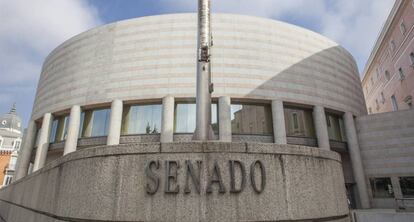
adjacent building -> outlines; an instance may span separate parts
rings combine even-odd
[[[362,83],[369,115],[357,119],[357,125],[362,157],[367,179],[370,186],[369,193],[373,207],[380,208],[399,208],[404,209],[408,206],[413,208],[414,202],[408,198],[414,198],[414,112],[412,102],[414,94],[414,1],[409,0],[397,0],[394,5],[381,31],[364,70]]]
[[[364,70],[362,83],[368,111],[369,114],[387,112],[401,110],[412,109],[413,105],[414,89],[414,1],[410,0],[397,0],[394,5],[381,31]]]
[[[17,115],[15,106],[14,104],[9,113],[0,116],[0,178],[1,186],[5,186],[11,183],[15,170],[18,153],[20,149],[22,141],[22,123],[21,118]]]

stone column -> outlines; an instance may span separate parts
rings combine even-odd
[[[51,113],[45,113],[43,117],[42,126],[40,130],[40,134],[34,163],[33,170],[33,171],[37,171],[45,165],[47,155],[49,144],[50,134],[52,121],[52,117]]]
[[[23,145],[19,152],[16,169],[15,175],[12,180],[15,181],[22,178],[26,176],[28,172],[30,161],[31,156],[34,145],[36,134],[37,126],[36,128],[36,124],[32,119],[29,123],[28,127],[24,136],[23,143]]]
[[[231,118],[231,101],[230,97],[226,96],[223,96],[219,98],[218,105],[218,113],[219,133],[219,140],[222,142],[231,142],[232,140]]]
[[[318,145],[319,148],[327,150],[330,150],[329,138],[325,113],[324,107],[320,106],[315,106],[313,110],[313,117],[315,126],[316,134]]]
[[[287,144],[286,132],[285,123],[284,112],[283,101],[277,100],[273,100],[272,103],[272,114],[273,124],[274,142],[277,144]]]
[[[355,126],[354,119],[352,113],[348,112],[344,114],[344,122],[347,139],[347,143],[351,161],[353,173],[356,183],[359,195],[361,206],[363,208],[370,208],[370,204],[367,187],[365,175],[362,163],[360,151],[357,134]]]
[[[63,155],[76,151],[79,133],[80,121],[81,111],[80,106],[76,105],[74,105],[71,109],[69,120],[68,132],[67,133],[67,138],[65,142],[64,150]]]
[[[107,137],[107,145],[118,145],[120,141],[121,128],[122,120],[123,104],[122,100],[117,99],[112,102],[111,109],[110,119],[108,136]]]
[[[170,96],[167,96],[163,98],[162,103],[162,121],[160,141],[162,143],[166,143],[173,142],[174,114],[174,97]]]

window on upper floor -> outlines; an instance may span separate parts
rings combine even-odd
[[[406,27],[403,20],[400,24],[400,30],[403,35],[405,35],[407,30],[406,31]]]
[[[406,103],[409,109],[412,109],[412,97],[413,96],[409,95],[405,97],[403,101]]]
[[[273,126],[271,108],[269,104],[263,104],[235,103],[231,105],[231,125],[233,134],[261,135],[273,135]]]
[[[395,95],[392,95],[391,98],[392,103],[393,111],[397,111],[398,109],[398,105]]]
[[[386,70],[385,73],[385,78],[388,82],[390,79],[390,74],[388,70]]]
[[[13,155],[10,157],[10,159],[8,167],[9,170],[15,170],[17,161],[17,156]]]
[[[344,129],[344,125],[342,117],[339,115],[331,113],[326,113],[327,126],[329,139],[331,140],[338,141],[346,141],[346,138]]]
[[[312,112],[312,110],[303,108],[286,106],[285,108],[284,106],[285,126],[287,136],[292,137],[301,137],[314,138],[316,137],[313,119]]]
[[[402,80],[406,79],[405,78],[405,75],[402,68],[399,68],[398,71],[399,75],[399,79]]]
[[[141,104],[139,105],[125,105],[123,111],[122,125],[121,132],[122,135],[135,134],[157,134],[161,132],[162,104]]]
[[[11,175],[5,175],[3,183],[4,186],[6,186],[10,184],[12,180],[13,176]]]
[[[3,143],[3,138],[0,138],[0,149],[2,147]]]
[[[392,41],[391,39],[390,44],[391,50],[393,53],[396,48],[396,45],[393,39]]]
[[[414,196],[414,177],[400,177],[399,180],[402,194],[404,198],[413,198]]]
[[[107,136],[108,132],[109,123],[110,115],[111,110],[107,108],[103,109],[87,110],[81,113],[81,129],[80,133],[81,137],[92,137]]]
[[[369,178],[372,191],[373,198],[392,198],[394,197],[394,193],[392,185],[391,180],[390,178]]]
[[[411,52],[409,56],[410,58],[411,67],[412,66],[414,66],[414,52]]]
[[[192,102],[177,102],[176,104],[175,102],[174,115],[175,115],[174,120],[174,133],[194,133],[196,126],[196,104]],[[217,109],[218,107],[216,103],[212,103],[211,106],[211,122],[213,130],[215,134],[218,134],[218,124]]]
[[[380,76],[380,70],[378,67],[376,70],[376,79],[378,80]]]
[[[68,124],[69,120],[69,116],[67,115],[63,115],[65,116],[61,116],[55,117],[52,123],[52,126],[50,134],[50,138],[49,142],[52,143],[60,142],[66,139],[67,133]]]
[[[383,92],[380,93],[381,97],[381,101],[384,105],[385,101],[385,98]]]
[[[372,114],[372,108],[370,106],[368,109],[368,113],[371,114]]]
[[[372,76],[370,79],[372,87],[374,85],[374,81]]]
[[[21,144],[21,140],[20,139],[16,139],[13,144],[13,147],[16,149],[20,149]]]

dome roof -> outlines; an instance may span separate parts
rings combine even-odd
[[[9,113],[4,114],[0,116],[0,130],[6,130],[17,133],[21,133],[22,131],[22,121],[20,117],[16,115],[16,108],[14,103]]]

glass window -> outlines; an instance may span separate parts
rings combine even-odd
[[[5,175],[4,181],[3,184],[5,186],[9,185],[11,183],[13,176],[11,175]]]
[[[385,73],[385,78],[388,82],[390,79],[390,75],[389,71],[386,70]]]
[[[396,47],[395,43],[392,39],[390,43],[391,49],[393,51],[394,51]]]
[[[401,190],[404,198],[414,198],[414,177],[400,177],[399,181],[400,183]]]
[[[403,35],[405,35],[406,31],[406,27],[403,21],[402,23],[401,21],[400,26],[400,30]]]
[[[342,117],[338,115],[329,113],[326,113],[327,122],[328,134],[330,140],[341,141],[346,141],[346,138],[344,129],[344,125]]]
[[[270,105],[243,104],[231,104],[231,116],[232,134],[240,134],[263,135],[273,135],[272,117]]]
[[[292,107],[285,107],[284,110],[285,120],[285,124],[286,132],[287,136],[296,137],[304,137],[315,138],[315,132],[312,114],[311,110]]]
[[[414,52],[411,52],[409,58],[410,56],[410,62],[413,67],[414,65]]]
[[[15,140],[14,144],[14,148],[19,149],[21,145],[21,140]]]
[[[68,126],[69,116],[66,115],[66,116],[55,117],[52,123],[52,124],[49,143],[50,142],[51,143],[59,142],[65,140],[66,140],[67,134],[67,130]]]
[[[405,79],[405,75],[402,69],[403,68],[399,68],[398,70],[400,78],[400,80],[401,80]]]
[[[129,105],[124,107],[123,112],[122,130],[121,131],[122,135],[135,134],[157,134],[161,132],[162,104],[149,104],[147,105]]]
[[[391,183],[391,179],[389,178],[370,178],[370,182],[373,196],[375,198],[393,198],[394,196],[393,188]]]
[[[174,132],[177,133],[194,133],[196,125],[196,104],[194,103],[177,103],[175,104],[175,108],[174,115],[175,113],[174,124]],[[212,119],[211,121],[213,130],[215,134],[218,134],[218,127],[217,108],[217,104],[212,102],[211,107],[211,113]]]
[[[81,132],[81,136],[84,137],[91,137],[106,136],[108,132],[109,123],[110,115],[110,109],[98,109],[96,110],[89,110],[82,112],[81,119],[81,125],[82,127]]]
[[[391,98],[393,109],[393,111],[397,111],[398,110],[398,106],[397,101],[394,94],[393,96],[392,94]]]

